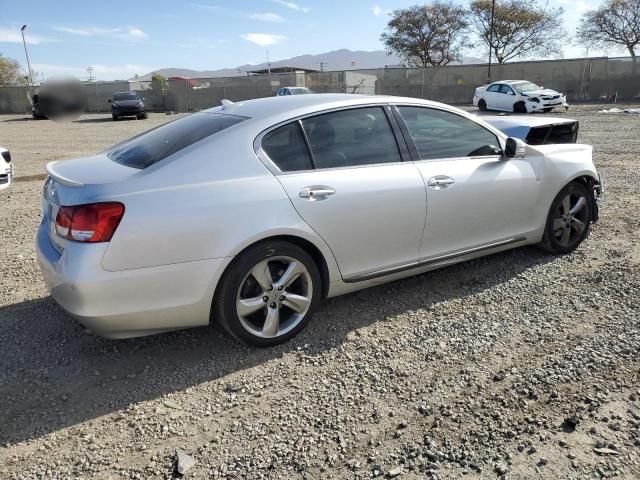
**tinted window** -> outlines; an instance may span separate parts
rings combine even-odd
[[[502,84],[504,85],[500,85],[500,87],[499,92],[505,94],[512,94],[512,90],[508,85]]]
[[[495,155],[500,151],[497,137],[485,128],[466,118],[449,112],[421,107],[399,107],[398,109],[416,145],[421,159],[431,159],[465,157],[470,156]]]
[[[396,162],[401,161],[399,150],[394,136],[385,113],[381,107],[367,107],[324,114],[302,120],[302,123],[309,140],[316,168],[328,168]]]
[[[116,101],[135,100],[139,100],[139,98],[136,93],[118,93],[113,95],[113,100]]]
[[[139,169],[143,169],[158,162],[179,151],[207,137],[246,119],[243,117],[203,112],[190,115],[150,130],[123,142],[107,150],[106,154],[112,160],[123,165]]]
[[[490,85],[487,89],[487,91],[492,92],[498,92],[501,85],[499,84],[492,84],[494,85]]]
[[[307,170],[312,168],[311,159],[299,126],[298,122],[294,122],[276,129],[266,134],[262,140],[262,149],[276,165],[282,171],[288,171]]]

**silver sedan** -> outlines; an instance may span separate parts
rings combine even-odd
[[[37,235],[37,251],[43,275],[54,299],[84,326],[106,337],[123,338],[219,322],[231,335],[244,342],[260,346],[276,345],[296,335],[309,321],[323,299],[522,245],[540,244],[555,254],[570,253],[585,239],[598,212],[596,200],[602,189],[589,146],[576,144],[531,146],[505,135],[479,118],[442,104],[410,98],[326,94],[268,98],[234,103],[224,100],[222,106],[187,116],[149,131],[91,157],[48,164],[43,199],[43,220]]]

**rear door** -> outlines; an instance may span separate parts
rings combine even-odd
[[[536,206],[539,188],[534,169],[528,158],[503,158],[498,138],[493,132],[467,118],[452,112],[433,108],[410,106],[397,106],[408,136],[413,139],[412,151],[427,186],[427,219],[421,247],[421,260],[433,258],[495,243],[520,241],[529,232],[537,228]]]
[[[388,116],[386,107],[372,106],[339,110],[308,117],[282,126],[264,135],[261,141],[262,153],[279,169],[275,173],[301,217],[324,239],[333,251],[344,279],[355,281],[385,269],[403,265],[417,261],[424,226],[426,209],[425,186],[419,171],[412,162],[403,162],[400,147],[406,152],[405,143],[399,144],[393,129],[396,120]]]

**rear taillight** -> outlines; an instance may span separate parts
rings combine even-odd
[[[56,218],[55,226],[57,234],[61,237],[74,241],[88,243],[106,242],[110,241],[124,213],[124,205],[116,202],[110,202],[106,203],[99,203],[75,206],[64,206],[59,209]]]

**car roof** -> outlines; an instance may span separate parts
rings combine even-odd
[[[280,97],[269,97],[242,101],[212,108],[204,111],[214,113],[222,113],[258,119],[265,119],[282,116],[290,118],[309,113],[336,108],[372,104],[397,103],[405,103],[444,107],[448,109],[454,108],[449,106],[435,102],[415,98],[380,95],[336,94],[315,94]]]

